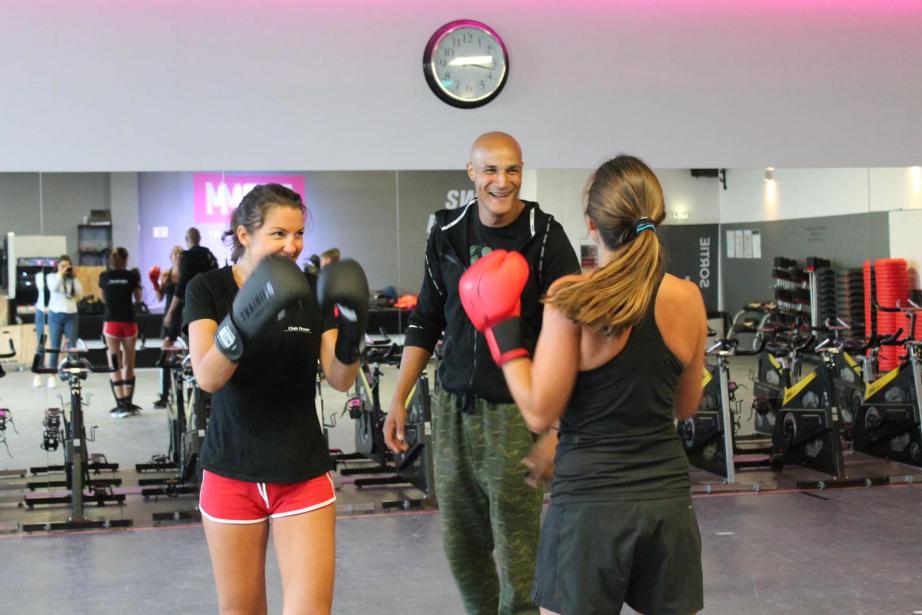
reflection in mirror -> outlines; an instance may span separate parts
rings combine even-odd
[[[462,209],[473,196],[472,186],[464,171],[283,171],[267,173],[56,173],[0,174],[4,234],[14,232],[17,238],[14,270],[20,257],[54,259],[67,252],[74,260],[87,295],[98,297],[98,270],[112,246],[126,246],[131,263],[143,272],[144,300],[156,314],[164,308],[147,274],[156,265],[164,272],[172,266],[171,253],[176,246],[186,249],[185,231],[194,226],[223,266],[230,257],[222,239],[230,214],[243,192],[257,182],[280,181],[301,191],[309,211],[300,263],[307,266],[309,256],[334,248],[362,262],[383,306],[403,294],[417,294],[422,278],[426,237],[435,209]],[[688,169],[657,170],[667,199],[667,217],[660,235],[670,249],[670,263],[676,273],[696,281],[705,293],[709,308],[730,310],[742,301],[772,297],[771,267],[775,256],[801,260],[811,256],[828,259],[837,267],[855,268],[868,259],[903,256],[913,270],[921,257],[911,229],[919,227],[922,206],[922,169],[915,168],[773,169],[768,181],[764,169],[729,169],[722,173],[690,173]],[[562,225],[578,253],[592,251],[583,216],[582,194],[591,170],[527,170],[521,196],[536,201]],[[33,276],[32,286],[3,317],[3,322],[22,320],[34,306],[34,272],[27,270],[25,277]]]

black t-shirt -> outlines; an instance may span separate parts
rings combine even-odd
[[[491,227],[484,225],[478,216],[470,216],[472,242],[469,248],[470,265],[493,250],[500,249],[510,251],[519,249],[531,237],[530,220],[527,211],[523,211],[523,215],[519,215],[511,224],[501,227]]]
[[[175,296],[181,300],[185,300],[185,292],[189,283],[196,275],[217,269],[218,265],[217,261],[214,255],[208,248],[201,246],[195,246],[187,250],[183,251],[180,263],[179,279],[175,291]]]
[[[130,270],[107,270],[100,273],[99,284],[105,304],[104,322],[134,322],[133,297],[135,290],[141,287],[140,273],[135,269]]]
[[[239,366],[229,381],[213,394],[211,414],[201,455],[203,468],[220,475],[244,481],[289,483],[303,481],[319,476],[333,468],[315,409],[315,384],[322,332],[336,327],[333,313],[321,315],[315,298],[309,302],[287,308],[280,320],[270,322],[255,340],[248,343]],[[220,323],[230,310],[238,289],[231,268],[227,266],[195,277],[188,286],[183,314],[184,330],[193,321],[207,319]]]

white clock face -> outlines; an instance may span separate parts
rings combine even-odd
[[[494,97],[505,83],[507,71],[506,50],[497,35],[483,28],[473,25],[462,25],[454,28],[445,28],[434,36],[427,50],[429,64],[427,74],[434,91],[445,101],[460,106],[478,106]]]

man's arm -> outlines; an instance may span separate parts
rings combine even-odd
[[[414,386],[422,374],[430,358],[432,353],[426,349],[415,346],[405,346],[402,353],[401,362],[394,393],[391,400],[383,431],[386,445],[394,452],[404,452],[409,448],[405,440],[406,404]]]
[[[424,277],[417,304],[409,319],[397,382],[388,410],[387,418],[384,425],[385,444],[394,452],[406,451],[408,447],[404,439],[404,430],[406,419],[406,401],[413,387],[421,375],[445,326],[444,308],[447,289],[442,280],[439,266],[440,258],[436,244],[439,231],[437,227],[431,230],[426,249]]]

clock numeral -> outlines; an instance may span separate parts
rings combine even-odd
[[[438,60],[438,65],[442,67],[448,66],[447,65],[447,60],[443,58],[442,58]]]
[[[447,47],[443,49],[443,53],[445,57],[450,58],[454,57],[455,53],[454,49]]]
[[[488,75],[488,79],[492,80],[493,78],[493,74],[491,71]]]
[[[480,90],[481,92],[485,91],[486,87],[485,81],[484,80],[480,80],[479,82]]]
[[[473,34],[469,32],[465,32],[464,34],[463,32],[463,42],[465,43],[469,43],[473,42]]]
[[[483,39],[482,37],[478,37],[478,47],[482,47],[483,45]]]
[[[449,80],[451,80],[452,79],[450,71],[446,71],[444,74],[444,79]]]
[[[457,37],[452,37],[452,41],[453,47],[457,48],[461,46],[461,40]]]

